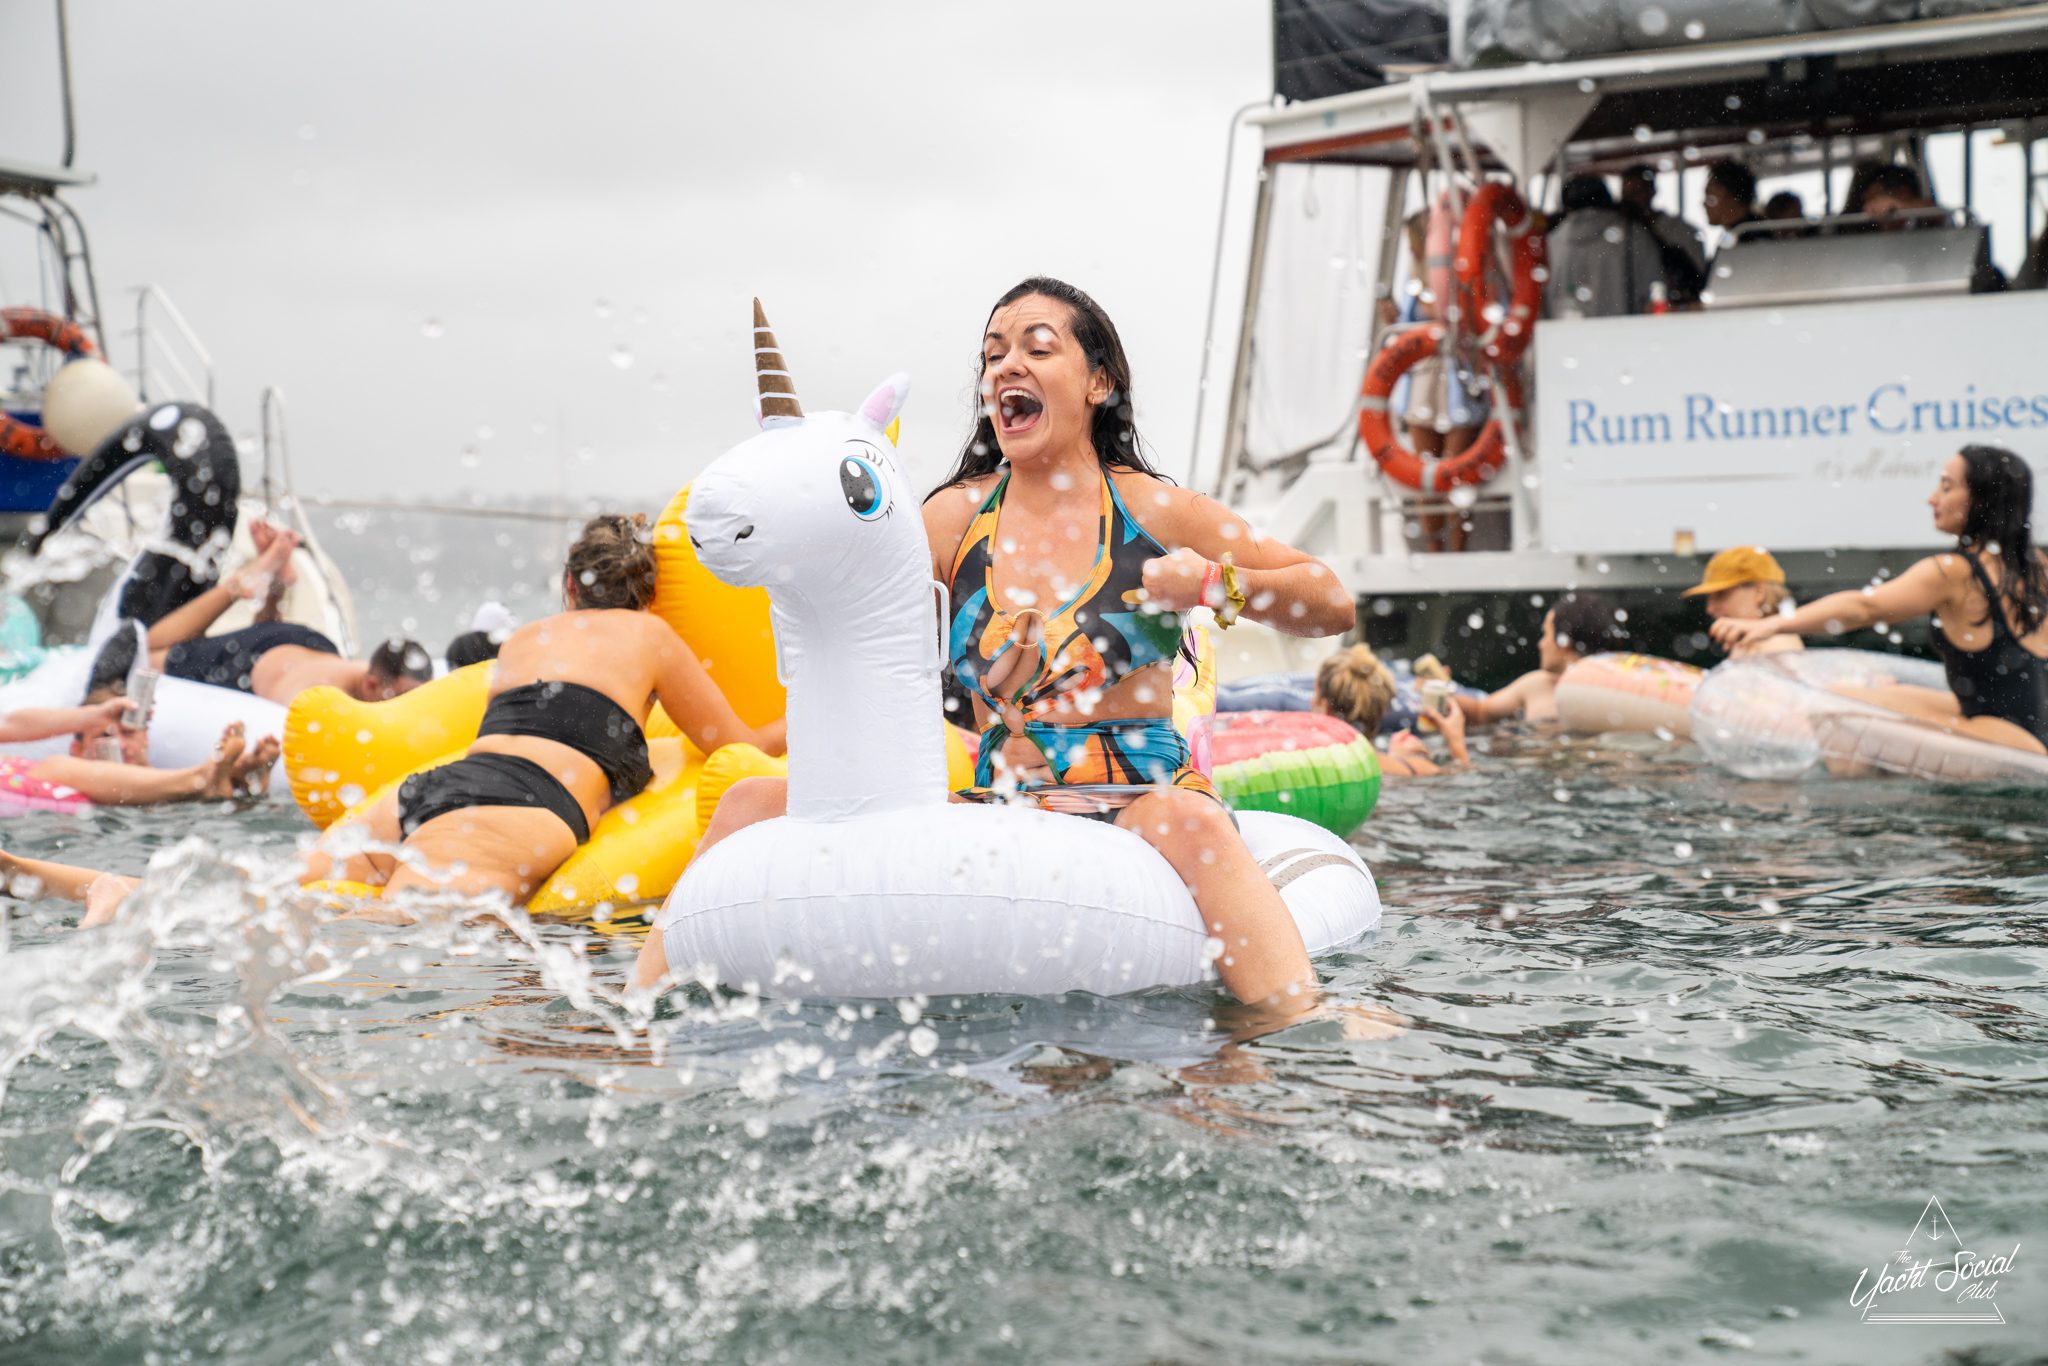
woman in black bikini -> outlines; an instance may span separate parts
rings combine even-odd
[[[568,554],[562,586],[568,611],[528,624],[506,639],[497,659],[490,698],[477,739],[463,758],[414,776],[364,814],[337,823],[308,858],[303,881],[337,878],[384,886],[390,892],[425,889],[472,896],[501,891],[515,903],[524,901],[584,842],[601,813],[641,791],[654,777],[642,729],[656,699],[701,751],[744,740],[776,755],[785,751],[783,721],[756,729],[741,721],[687,645],[649,607],[654,595],[655,567],[643,517],[601,516],[590,521]],[[50,892],[89,902],[88,925],[109,918],[134,879],[40,862],[28,868]],[[366,838],[387,850],[335,856],[326,851],[360,845]]]
[[[364,826],[372,839],[418,855],[415,861],[378,853],[355,854],[338,866],[320,852],[308,860],[307,880],[335,877],[384,885],[390,891],[427,887],[471,896],[496,890],[522,902],[584,842],[602,812],[642,791],[654,777],[642,729],[656,699],[703,752],[744,740],[776,755],[784,751],[782,721],[756,730],[741,721],[687,645],[649,608],[654,596],[655,566],[643,517],[604,516],[591,520],[567,556],[562,586],[568,611],[521,627],[504,642],[497,659],[489,702],[477,738],[463,759],[415,776],[361,817],[341,824],[322,841],[329,845],[346,826]]]
[[[1839,634],[1875,624],[1891,624],[1930,614],[1934,617],[1933,643],[1947,673],[1948,691],[1899,685],[1843,692],[1939,725],[1948,731],[2036,753],[2048,753],[2048,561],[2031,539],[2032,474],[2023,459],[2003,448],[1972,445],[1948,459],[1929,502],[1937,530],[1957,537],[1956,550],[1924,558],[1898,577],[1873,588],[1838,592],[1810,603],[1788,616],[1714,622],[1713,639],[1730,649],[1778,634]]]

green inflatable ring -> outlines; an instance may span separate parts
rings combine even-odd
[[[1345,838],[1363,824],[1377,803],[1383,777],[1373,743],[1341,719],[1316,713],[1274,712],[1219,713],[1208,719],[1211,771],[1218,793],[1232,809],[1265,811],[1298,816]]]

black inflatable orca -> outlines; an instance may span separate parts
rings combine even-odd
[[[159,461],[173,483],[168,517],[158,539],[135,556],[120,579],[118,614],[150,625],[197,595],[217,579],[219,558],[236,528],[241,468],[233,440],[219,419],[208,408],[176,400],[148,408],[118,429],[72,472],[60,488],[45,517],[45,525],[27,542],[30,553],[38,552],[49,536],[74,522],[137,469]]]

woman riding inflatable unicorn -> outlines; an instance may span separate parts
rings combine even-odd
[[[1240,614],[1295,635],[1335,635],[1354,625],[1355,603],[1329,567],[1290,547],[1258,536],[1236,513],[1161,478],[1144,457],[1134,428],[1130,367],[1113,323],[1089,296],[1057,280],[1028,279],[998,300],[981,339],[979,417],[951,474],[924,505],[921,556],[893,570],[930,582],[949,600],[944,668],[969,697],[982,738],[974,801],[1015,794],[1049,810],[1094,816],[1138,835],[1166,858],[1222,948],[1215,967],[1227,987],[1244,1002],[1305,998],[1317,981],[1295,920],[1173,729],[1171,673],[1185,611],[1207,603],[1226,625]],[[688,520],[703,563],[722,579],[804,589],[789,565],[762,557],[804,554],[799,532],[770,525],[771,514],[799,525],[803,510],[764,505],[760,488],[739,486],[743,467],[758,481],[788,451],[781,487],[797,498],[795,449],[804,415],[757,305],[763,453],[744,467],[736,450],[693,485]],[[804,805],[794,769],[791,780],[750,778],[729,790],[700,844],[699,859],[736,832]],[[901,517],[879,458],[848,445],[837,491],[857,519]],[[835,726],[885,730],[891,746],[938,732],[932,716],[905,714],[896,727],[877,717],[841,717]],[[792,686],[791,752],[846,748],[846,736],[804,732]],[[637,975],[644,985],[663,979],[671,967],[662,933],[650,936]],[[862,411],[878,431],[902,404],[902,383],[891,382]],[[780,597],[774,615],[785,657],[799,635]],[[801,650],[842,648],[813,625],[801,635]],[[984,840],[1002,839],[1002,826],[958,823]],[[851,755],[834,768],[878,768]]]

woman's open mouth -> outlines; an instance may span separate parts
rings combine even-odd
[[[1004,388],[998,395],[997,413],[999,433],[1006,436],[1019,434],[1029,430],[1038,423],[1043,413],[1043,402],[1036,396],[1020,388]]]

